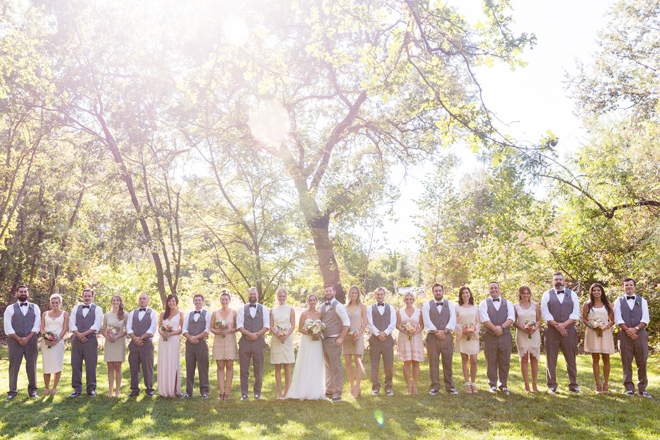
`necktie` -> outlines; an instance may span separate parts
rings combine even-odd
[[[91,307],[88,305],[83,305],[82,308],[84,309],[88,309]]]
[[[141,312],[145,312],[146,310],[146,308],[140,308],[139,311]]]
[[[29,304],[26,302],[22,303],[20,303],[20,307],[26,306]]]
[[[201,314],[201,311],[194,311],[194,314]]]
[[[494,302],[499,302],[500,300],[500,298],[496,298],[496,299],[491,300]]]
[[[256,304],[250,304],[249,307],[252,308],[256,308]]]
[[[633,296],[627,296],[627,300],[634,300],[635,298],[634,294]]]
[[[378,305],[376,306],[380,307],[384,307],[385,304],[383,303],[378,303]]]

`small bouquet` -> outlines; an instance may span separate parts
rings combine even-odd
[[[287,335],[288,331],[288,328],[286,328],[286,329],[280,326],[276,326],[275,336],[281,337]]]
[[[226,320],[219,320],[215,322],[215,327],[219,330],[224,330],[229,328],[228,324]],[[222,338],[224,338],[227,336],[223,335],[222,334]]]
[[[410,322],[406,322],[404,326],[403,326],[406,331],[411,333],[416,331],[418,327],[417,324],[414,323],[409,321]],[[409,335],[409,340],[412,340],[412,335]]]
[[[108,325],[106,329],[106,334],[111,337],[114,338],[120,333],[120,329],[117,327]]]
[[[597,319],[590,322],[590,326],[595,330],[596,330],[597,334],[598,337],[602,337],[603,333],[603,332],[607,327],[607,323],[603,322],[601,319]]]
[[[55,332],[51,331],[45,331],[43,335],[44,340],[51,342],[53,342],[57,340],[58,338],[57,334]],[[47,349],[51,349],[52,348],[49,344]]]
[[[463,325],[463,332],[467,334],[468,333],[473,333],[477,331],[477,328],[475,324],[470,323]],[[471,336],[467,336],[467,341],[471,341],[472,340]]]
[[[526,330],[530,330],[534,331],[536,329],[536,325],[535,321],[526,320],[523,327],[525,331]],[[528,339],[532,339],[532,334],[528,334]]]
[[[350,328],[347,334],[347,335],[352,338],[353,343],[356,344],[359,337],[359,333],[357,330]]]
[[[314,320],[308,322],[305,326],[305,330],[312,334],[312,340],[317,341],[322,338],[322,334],[326,327],[324,323],[320,320]]]
[[[161,326],[160,329],[162,332],[169,333],[173,332],[173,329],[172,325],[165,325],[165,324]],[[165,337],[162,338],[164,339],[162,340],[167,341],[167,338]]]

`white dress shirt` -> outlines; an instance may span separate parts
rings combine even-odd
[[[433,323],[430,318],[430,307],[433,306],[437,308],[439,314],[441,311],[442,313],[443,305],[430,304],[430,301],[428,301],[423,304],[422,311],[422,315],[425,328],[429,331],[434,331],[438,330]],[[452,332],[455,330],[456,322],[456,318],[455,307],[453,303],[447,300],[447,305],[450,316],[449,320],[445,328],[446,331]],[[434,297],[433,301],[437,303]],[[444,298],[442,301],[444,302]]]
[[[573,308],[572,312],[569,316],[569,320],[570,319],[577,321],[580,319],[580,306],[579,299],[576,293],[569,289],[564,288],[565,292],[564,294],[557,294],[557,297],[560,303],[564,304],[563,303],[567,293],[570,292],[573,303]],[[543,320],[547,322],[556,320],[552,315],[549,310],[548,304],[550,297],[550,292],[552,289],[545,292],[542,297],[541,304],[541,313]]]
[[[633,309],[635,301],[639,301],[642,309],[642,317],[640,321],[648,325],[650,321],[647,301],[642,297],[636,295],[634,299],[625,299],[631,311]],[[623,320],[621,315],[620,300],[618,299],[614,301],[614,320],[617,325],[626,324]],[[623,298],[626,298],[625,294]]]
[[[487,301],[492,298],[487,298],[480,303],[479,308],[479,313],[482,323],[490,322],[491,320],[488,314],[488,308]],[[509,319],[513,322],[515,322],[515,312],[514,307],[512,302],[507,300],[507,319]],[[498,312],[502,304],[502,299],[500,296],[500,301],[493,301],[493,306]]]
[[[138,320],[141,322],[147,312],[148,311],[139,311],[139,308],[130,312],[127,319],[126,330],[127,328],[127,334],[135,334],[132,327],[133,321],[133,317],[134,313],[138,312]],[[159,319],[158,314],[155,310],[151,309],[150,310],[151,324],[149,328],[146,333],[153,335],[155,335],[157,328]],[[143,335],[134,335],[140,337]]]
[[[202,308],[201,313],[193,313],[193,321],[197,323],[203,313],[206,321],[205,332],[210,333],[210,325],[211,317],[209,312],[203,309]],[[184,315],[184,320],[182,328],[182,334],[188,333],[189,319],[191,311]]]
[[[334,303],[333,307],[336,313],[342,322],[342,326],[350,328],[350,319],[346,310],[345,306],[338,301],[334,299],[329,302],[330,304]],[[341,334],[337,334],[333,335],[326,336],[329,338],[339,337]],[[328,300],[320,304],[322,306],[328,303]]]
[[[38,305],[33,303],[27,302],[28,306],[18,307],[23,314],[23,316],[27,315],[28,310],[31,305],[35,315],[35,321],[32,328],[31,332],[38,333],[40,329],[41,319],[41,313]],[[7,336],[11,335],[16,333],[12,326],[11,322],[14,314],[14,303],[5,309],[4,314],[4,331]],[[20,302],[17,303],[21,304]]]
[[[262,305],[257,303],[257,307],[249,307],[249,312],[251,317],[255,318],[258,308],[262,313],[264,315],[263,320],[263,327],[270,329],[270,317],[266,308]],[[243,306],[237,310],[236,322],[237,324],[237,329],[244,328],[244,311],[245,307]]]
[[[95,310],[95,316],[94,322],[90,328],[92,330],[97,333],[100,331],[102,325],[103,319],[103,312],[102,308],[96,305]],[[76,320],[78,308],[83,306],[83,303],[75,306],[72,310],[70,314],[69,323],[69,331],[73,332],[79,330],[76,324]],[[82,313],[83,317],[87,317],[87,315],[90,311],[92,307],[82,309]]]
[[[388,326],[384,331],[387,336],[391,335],[393,331],[396,327],[397,318],[396,317],[396,310],[390,304],[384,303],[384,307],[376,307],[381,316],[385,313],[385,308],[389,308],[390,312],[390,322]],[[373,306],[369,306],[367,309],[367,316],[368,324],[367,326],[373,335],[377,336],[380,332],[373,323]],[[349,321],[349,327],[350,325],[350,319]]]

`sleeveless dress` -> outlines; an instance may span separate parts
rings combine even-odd
[[[158,392],[160,396],[169,397],[173,397],[182,395],[181,391],[180,374],[180,335],[168,337],[166,342],[163,337],[159,337],[158,348],[157,375]],[[173,317],[163,320],[161,325],[170,325],[175,329],[179,328],[180,312]]]
[[[238,359],[237,340],[236,333],[229,333],[224,338],[220,335],[213,334],[214,340],[212,348],[212,360],[218,361],[219,360],[234,360]],[[226,320],[233,331],[234,326],[234,319],[237,312],[233,310],[231,310]],[[215,320],[221,320],[222,318],[219,313],[219,311],[216,311],[215,316]],[[211,326],[216,325],[212,321]]]
[[[51,374],[61,372],[63,368],[63,364],[65,348],[64,340],[60,339],[56,345],[49,348],[45,343],[41,344],[43,370],[43,374]],[[54,332],[59,337],[60,333],[62,332],[64,320],[64,312],[62,312],[58,318],[53,318],[49,317],[49,312],[47,312],[45,318],[45,323],[44,330]]]
[[[291,364],[295,362],[295,355],[292,334],[283,343],[277,338],[273,336],[271,339],[270,356],[270,360],[271,364]],[[291,327],[290,321],[291,307],[285,304],[286,305],[278,305],[271,309],[271,313],[275,327],[273,330],[276,330],[278,326],[283,329],[287,330]]]
[[[598,332],[590,327],[586,327],[584,341],[584,349],[585,353],[615,354],[615,349],[612,332],[612,328],[602,331],[602,337],[598,337]],[[592,308],[587,315],[587,321],[590,322],[599,319],[605,323],[609,321],[608,313],[604,306],[597,308]]]
[[[411,361],[424,362],[425,358],[424,353],[424,342],[421,332],[411,337],[403,332],[399,332],[397,345],[398,359],[399,362]],[[401,325],[403,326],[408,322],[413,322],[419,327],[421,310],[416,308],[410,317],[405,313],[405,308],[399,310],[399,314],[401,319]]]
[[[344,340],[342,346],[342,354],[358,355],[362,356],[364,353],[364,335],[360,335],[357,340],[347,335]],[[352,310],[346,308],[350,323],[350,329],[358,331],[361,329],[363,323],[362,318],[361,307],[357,306]]]
[[[532,334],[532,339],[529,338],[530,335],[516,328],[516,342],[519,359],[521,359],[529,354],[538,360],[540,359],[541,343],[540,329],[537,328]],[[536,311],[539,306],[537,302],[532,302],[528,309],[523,309],[519,303],[513,304],[517,314],[517,324],[523,326],[526,321],[536,321]]]
[[[125,335],[113,342],[106,339],[104,345],[104,362],[124,362],[126,358],[126,340]],[[117,319],[117,314],[109,312],[104,315],[104,319],[102,329],[106,329],[109,325],[119,329],[119,332],[125,330],[128,313],[124,312],[124,319],[121,321]]]
[[[322,340],[314,341],[310,335],[302,335],[290,387],[285,397],[286,398],[302,400],[325,400],[325,375]],[[312,320],[307,318],[305,325]]]
[[[456,324],[455,333],[456,339],[454,349],[455,352],[471,355],[479,353],[480,346],[479,337],[479,331],[481,327],[481,323],[478,306],[467,304],[467,306],[461,305],[456,305],[455,309],[456,313]],[[476,331],[474,335],[470,336],[470,340],[468,342],[468,337],[463,331],[464,326],[468,324],[472,324],[476,326]]]

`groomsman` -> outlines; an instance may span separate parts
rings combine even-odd
[[[513,304],[500,296],[500,290],[498,282],[490,282],[489,287],[489,297],[481,302],[479,308],[480,317],[485,329],[483,337],[484,349],[487,365],[487,374],[489,385],[489,392],[497,393],[498,372],[501,391],[508,395],[510,394],[507,385],[510,366],[510,359],[512,351],[512,337],[509,329],[515,320],[515,314]]]
[[[28,378],[28,397],[37,397],[37,362],[38,352],[37,335],[40,329],[41,315],[39,307],[35,303],[28,302],[29,296],[28,288],[22,285],[18,287],[17,297],[18,301],[4,310],[4,331],[8,338],[9,372],[9,391],[6,401],[12,400],[17,394],[17,385],[18,375],[23,358],[26,360],[26,370]]]
[[[325,324],[326,328],[323,334],[323,345],[324,365],[326,380],[326,397],[331,397],[333,403],[341,401],[343,390],[343,372],[341,358],[343,341],[350,327],[350,321],[345,306],[335,299],[336,291],[334,285],[330,284],[324,286],[324,301],[320,308],[322,322]]]
[[[382,355],[385,376],[385,392],[387,396],[393,396],[393,392],[392,388],[393,382],[394,356],[394,340],[392,336],[392,332],[396,327],[396,310],[390,305],[384,302],[385,296],[385,289],[379,286],[374,293],[375,298],[377,302],[371,306],[367,308],[368,327],[371,333],[369,341],[371,378],[372,384],[372,396],[379,396],[381,385],[378,378],[380,360]]]
[[[643,298],[636,295],[636,282],[631,278],[626,278],[623,282],[624,295],[614,302],[614,315],[615,323],[621,328],[618,338],[623,370],[624,387],[626,388],[626,395],[631,396],[635,394],[635,387],[633,381],[632,362],[634,357],[637,368],[639,394],[647,398],[653,397],[645,391],[648,384],[647,371],[647,361],[649,349],[648,344],[648,334],[646,328],[649,322],[649,314],[647,301]]]
[[[440,362],[440,357],[442,358],[443,380],[446,392],[450,394],[458,394],[454,387],[452,368],[453,350],[453,332],[456,325],[455,307],[450,301],[443,299],[444,289],[442,285],[435,283],[432,288],[434,299],[424,304],[422,310],[424,325],[428,332],[426,340],[427,352],[429,360],[429,369],[431,385],[429,394],[434,396],[438,394],[440,389],[440,378],[439,374]]]
[[[186,394],[182,397],[187,398],[193,396],[195,373],[197,367],[199,370],[199,381],[201,397],[204,399],[208,398],[209,388],[209,353],[207,339],[209,332],[211,316],[209,312],[203,309],[204,301],[204,297],[200,294],[196,294],[193,298],[195,310],[189,313],[185,316],[182,328],[182,333],[186,340],[186,351],[185,355],[186,365]]]
[[[139,382],[140,368],[142,371],[146,394],[149,398],[154,396],[153,378],[154,356],[154,347],[152,338],[157,329],[158,323],[158,313],[154,310],[148,307],[150,299],[147,294],[141,293],[138,298],[139,308],[130,312],[127,319],[127,333],[130,339],[128,347],[129,351],[128,359],[131,377],[131,392],[129,396],[138,396],[140,392]]]
[[[240,375],[242,399],[244,401],[248,401],[248,384],[250,373],[250,363],[253,362],[253,369],[255,380],[253,390],[255,399],[260,399],[262,385],[264,358],[264,350],[266,346],[263,336],[270,328],[270,318],[267,309],[262,305],[257,303],[258,297],[258,292],[255,287],[251,287],[248,291],[248,304],[237,310],[237,328],[242,334],[238,344],[239,348]]]
[[[547,359],[547,382],[549,394],[556,394],[557,387],[556,370],[558,354],[561,348],[567,367],[569,378],[569,390],[574,393],[579,394],[577,379],[576,357],[577,353],[577,334],[574,324],[580,317],[579,299],[576,293],[566,288],[563,274],[556,272],[553,276],[554,288],[547,291],[543,294],[541,304],[541,312],[543,320],[547,322],[548,328],[545,334],[546,340],[545,344]]]
[[[71,348],[72,385],[73,391],[68,397],[76,397],[82,394],[82,370],[84,361],[86,373],[86,391],[89,396],[96,397],[96,371],[98,359],[98,349],[97,334],[101,328],[103,320],[103,312],[102,308],[92,303],[94,296],[93,289],[87,288],[82,291],[83,304],[76,305],[70,313],[69,331],[73,333]]]

